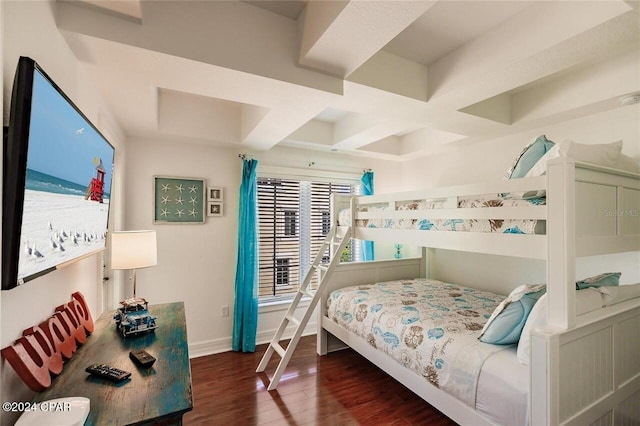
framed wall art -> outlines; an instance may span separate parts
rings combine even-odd
[[[153,180],[154,190],[154,224],[161,224],[172,223],[179,224],[202,224],[205,220],[205,179],[180,177],[160,176],[154,176]]]
[[[207,188],[207,200],[209,201],[222,202],[223,200],[223,187],[211,186]]]
[[[223,203],[217,202],[208,202],[207,205],[207,216],[223,216]]]

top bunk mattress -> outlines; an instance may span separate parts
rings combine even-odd
[[[445,219],[392,219],[356,219],[356,226],[361,227],[387,229],[403,229],[445,231],[480,232],[519,234],[546,234],[546,221],[531,219],[462,219],[455,218]],[[457,208],[516,207],[546,205],[546,197],[522,198],[507,194],[501,195],[492,195],[465,197],[458,197]],[[419,212],[424,210],[450,208],[450,200],[442,199],[438,200],[412,200],[395,203],[395,208],[388,203],[373,204],[358,206],[358,212],[393,211],[414,211]],[[338,215],[338,224],[351,226],[351,214],[350,209],[342,209]]]
[[[485,323],[504,296],[429,279],[413,279],[342,288],[331,293],[327,302],[329,319],[362,338],[375,348],[382,351],[399,363],[425,378],[425,385],[431,384],[451,394],[475,409],[478,376],[485,360],[494,353],[510,347],[483,343],[477,339]]]

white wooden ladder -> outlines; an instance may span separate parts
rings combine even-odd
[[[328,281],[335,266],[339,263],[341,255],[351,238],[351,228],[347,226],[333,226],[324,241],[302,283],[299,287],[292,302],[269,345],[258,366],[256,372],[263,372],[267,366],[274,352],[277,352],[281,359],[267,389],[270,391],[276,389],[283,373],[292,356],[311,315],[317,304],[324,285]],[[296,324],[296,329],[286,349],[279,344],[285,330],[290,322]],[[299,303],[304,296],[312,298],[302,318],[297,320],[294,315]],[[317,291],[313,292],[309,287],[313,274],[319,271],[320,275]],[[330,260],[328,264],[323,264],[322,261],[328,249]]]

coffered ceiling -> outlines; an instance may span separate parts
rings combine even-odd
[[[210,1],[168,0],[142,1],[56,1],[57,24],[77,58],[87,68],[126,137],[158,138],[237,147],[249,151],[267,150],[278,144],[399,160],[428,155],[446,148],[549,124],[620,106],[616,101],[622,95],[640,91],[640,4],[636,1],[367,1],[295,1]]]

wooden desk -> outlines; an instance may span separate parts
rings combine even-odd
[[[61,374],[54,379],[51,388],[37,395],[36,402],[68,396],[82,396],[90,399],[90,413],[84,425],[181,424],[183,414],[193,408],[191,377],[184,307],[182,302],[173,303],[149,306],[149,310],[157,319],[158,328],[154,332],[124,339],[116,329],[112,311],[105,312],[95,323],[95,330],[84,345],[79,347],[71,360],[67,361]],[[118,384],[89,376],[84,369],[91,364],[105,364],[131,372],[131,378]],[[134,349],[144,349],[157,359],[152,367],[145,369],[137,367],[129,357],[129,352]]]

